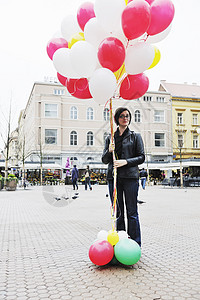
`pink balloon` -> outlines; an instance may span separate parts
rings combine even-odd
[[[92,98],[92,97],[89,90],[89,86],[87,78],[74,79],[68,78],[66,82],[67,89],[70,94],[75,97],[81,99],[87,99]]]
[[[150,9],[150,5],[144,0],[134,0],[129,3],[123,11],[122,14],[122,26],[125,36],[130,40],[137,38],[146,32],[150,24],[150,16],[151,18]]]
[[[143,73],[135,75],[127,75],[123,81],[120,87],[120,95],[123,99],[130,100],[136,99],[139,98],[145,94],[148,89],[149,85],[149,80],[147,76]]]
[[[68,48],[68,42],[63,38],[52,38],[48,43],[46,48],[47,52],[48,55],[51,60],[52,60],[54,54],[56,50],[58,50],[60,48]]]
[[[98,51],[98,57],[99,61],[102,66],[102,67],[110,69],[113,72],[117,71],[122,65],[125,59],[125,49],[123,43],[118,39],[114,37],[107,37],[109,38],[104,39],[99,46]]]
[[[114,255],[114,249],[113,247],[108,241],[104,240],[97,240],[90,246],[89,253],[89,257],[92,262],[96,265],[102,266],[108,264],[112,259]]]
[[[144,0],[147,2],[151,5],[154,1],[155,0]]]
[[[57,72],[57,77],[60,83],[64,86],[66,86],[66,82],[67,78],[58,73]]]
[[[83,31],[86,24],[90,19],[95,17],[94,8],[94,4],[90,2],[84,2],[79,8],[77,14],[77,20],[80,27]]]
[[[163,31],[169,26],[172,21],[174,17],[175,9],[173,3],[169,0],[154,0],[154,1],[151,6],[151,18],[150,25],[147,31],[148,34],[150,35],[154,35],[159,33]]]
[[[144,0],[147,2],[151,5],[151,3],[155,0]],[[132,2],[134,0],[128,0],[128,3]]]

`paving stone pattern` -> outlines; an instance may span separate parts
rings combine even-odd
[[[193,299],[200,299],[200,188],[165,188],[158,186],[153,186],[139,191],[139,200],[146,202],[139,205],[139,210],[142,232],[142,256],[140,261],[133,266],[125,266],[121,265],[99,267],[92,264],[88,257],[88,250],[100,229],[111,230],[110,205],[106,186],[94,186],[92,191],[85,191],[83,186],[79,186],[78,195],[72,190],[71,186],[48,186],[46,187],[31,187],[27,190],[19,189],[15,192],[0,191],[0,245],[1,249],[0,264],[0,300],[24,300],[71,299],[75,300],[88,299],[176,300]]]

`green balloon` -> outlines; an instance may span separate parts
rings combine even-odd
[[[114,250],[115,256],[119,262],[125,265],[132,265],[138,262],[141,256],[141,249],[139,245],[134,240],[130,239],[125,239],[121,240],[115,245]]]

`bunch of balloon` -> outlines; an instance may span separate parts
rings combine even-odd
[[[109,231],[101,230],[98,234],[96,239],[90,247],[89,252],[89,257],[92,262],[96,265],[101,266],[109,264],[115,265],[120,263],[124,265],[132,265],[138,262],[141,256],[141,249],[139,245],[133,240],[129,239],[127,233],[124,231],[119,231],[119,232],[111,230]]]
[[[160,50],[154,44],[164,39],[170,31],[172,22],[174,15],[174,6],[171,0],[95,0],[94,3],[86,2],[82,3],[74,15],[68,15],[61,21],[61,32],[62,36],[53,38],[48,42],[47,49],[48,55],[53,62],[60,83],[66,87],[70,94],[79,99],[93,99],[98,103],[103,105],[118,92],[121,98],[129,100],[135,99],[140,97],[148,90],[149,84],[149,80],[147,76],[144,72],[158,64],[160,59]]]

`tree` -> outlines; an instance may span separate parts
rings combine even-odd
[[[9,152],[11,137],[11,100],[10,103],[8,119],[6,119],[3,113],[2,111],[2,113],[4,117],[6,124],[6,128],[5,137],[2,132],[0,133],[1,135],[2,140],[4,145],[4,149],[3,154],[5,158],[5,180],[4,185],[6,189],[7,184],[8,172],[9,153]]]

